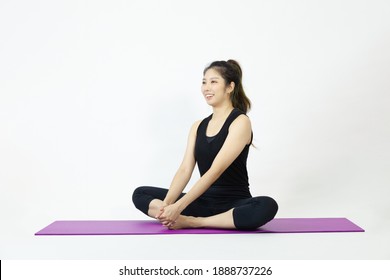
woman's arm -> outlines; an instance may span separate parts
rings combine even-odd
[[[174,177],[172,181],[168,192],[163,202],[164,205],[169,205],[174,203],[180,195],[189,181],[195,166],[195,160],[194,153],[196,137],[198,127],[201,121],[196,121],[192,126],[188,138],[187,143],[187,147],[184,156],[183,160]]]
[[[167,222],[174,222],[185,208],[207,190],[222,174],[232,163],[242,151],[246,145],[250,143],[251,139],[251,126],[249,118],[245,115],[241,115],[229,126],[229,133],[221,149],[214,160],[210,168],[195,184],[188,193],[172,205],[165,207],[163,212],[159,218],[166,223]]]

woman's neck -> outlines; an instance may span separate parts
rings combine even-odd
[[[215,120],[217,120],[226,119],[227,117],[231,112],[231,111],[235,108],[231,104],[221,107],[213,107],[213,114],[212,118]]]

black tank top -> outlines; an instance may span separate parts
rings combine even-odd
[[[197,132],[195,148],[195,157],[201,177],[207,172],[211,166],[216,156],[222,147],[227,137],[231,123],[240,115],[244,113],[235,107],[225,121],[220,131],[214,137],[207,137],[206,132],[208,124],[212,117],[211,115],[203,120],[199,125]],[[231,197],[250,197],[248,175],[246,165],[250,144],[245,146],[241,153],[239,155],[233,162],[213,184],[206,192],[206,194]]]

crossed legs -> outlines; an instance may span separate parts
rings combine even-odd
[[[193,202],[179,217],[171,228],[171,229],[208,227],[230,229],[253,230],[263,225],[273,219],[278,209],[277,203],[271,197],[262,196],[260,197],[238,199],[225,205],[225,209],[216,209],[209,206],[214,204],[210,203],[205,199]],[[162,202],[168,190],[154,187],[138,187],[133,194],[133,201],[136,207],[144,213],[155,219],[161,208]]]

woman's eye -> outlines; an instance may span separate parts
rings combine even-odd
[[[211,81],[211,83],[217,83],[217,81]]]

